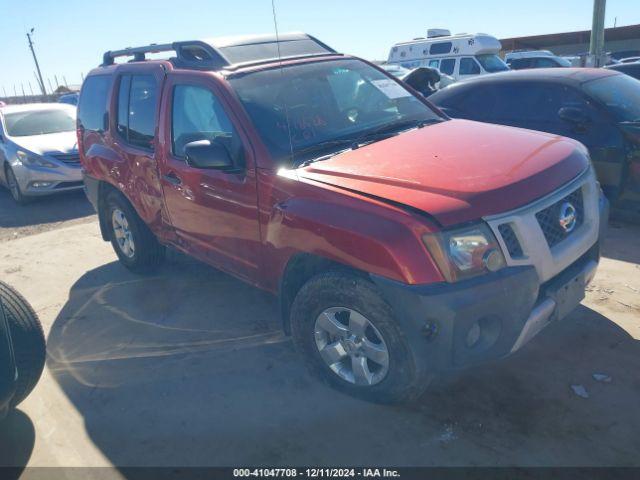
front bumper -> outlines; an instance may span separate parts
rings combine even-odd
[[[372,275],[372,279],[396,314],[396,318],[405,334],[414,358],[414,363],[418,373],[427,376],[434,373],[467,366],[503,357],[518,350],[551,322],[563,320],[584,298],[586,285],[593,279],[599,259],[599,246],[605,235],[609,216],[609,204],[605,197],[588,185],[584,187],[591,194],[592,210],[587,224],[576,234],[575,239],[560,243],[556,251],[549,250],[548,255],[571,252],[575,255],[569,264],[561,257],[550,257],[560,269],[552,276],[544,276],[550,271],[537,265],[522,265],[515,261],[500,271],[453,284],[409,285]]]
[[[30,196],[35,196],[48,195],[68,191],[83,189],[82,172],[80,165],[71,165],[60,163],[59,167],[53,168],[30,165],[16,165],[12,166],[15,175],[23,195]]]
[[[540,285],[535,268],[531,266],[508,267],[498,272],[455,284],[408,285],[375,276],[371,277],[392,307],[410,345],[417,369],[424,375],[468,366],[503,357],[518,350],[546,326],[567,316],[583,299],[586,286],[594,276],[599,258],[599,247],[597,243],[576,262],[548,282]]]

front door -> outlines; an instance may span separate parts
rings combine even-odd
[[[248,140],[240,131],[228,105],[223,101],[214,79],[209,74],[193,74],[188,77],[178,74],[169,74],[164,91],[162,136],[164,145],[160,173],[166,207],[179,244],[191,254],[235,275],[250,281],[255,280],[260,260],[260,241],[256,181],[253,156]],[[211,140],[224,145],[233,161],[233,168],[222,170],[206,168],[195,168],[187,164],[185,157],[185,145],[198,140]]]

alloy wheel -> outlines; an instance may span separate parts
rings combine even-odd
[[[346,382],[357,385],[372,386],[382,381],[388,372],[389,366],[389,351],[380,332],[366,317],[352,309],[344,307],[333,307],[325,310],[316,318],[314,330],[315,343],[322,359],[333,372]]]
[[[135,255],[135,244],[132,233],[130,229],[128,221],[124,213],[120,209],[115,208],[112,213],[112,224],[116,242],[120,250],[126,257],[131,258]]]

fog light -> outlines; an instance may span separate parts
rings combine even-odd
[[[436,322],[429,321],[428,320],[422,328],[422,332],[421,332],[425,339],[430,340],[432,340],[437,334],[439,330],[438,325]]]
[[[52,182],[40,181],[34,181],[36,182],[32,182],[31,185],[34,188],[46,188],[52,185]]]
[[[503,261],[503,257],[498,250],[494,249],[489,249],[484,253],[483,258],[483,263],[486,269],[492,272],[494,272],[500,269],[504,266]]]
[[[466,337],[466,344],[468,348],[472,348],[479,342],[481,333],[481,328],[478,321],[475,321],[469,330]]]

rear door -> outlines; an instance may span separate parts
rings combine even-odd
[[[110,170],[110,174],[134,205],[138,213],[156,234],[164,238],[166,234],[166,223],[163,218],[162,205],[162,193],[158,176],[157,156],[159,147],[157,134],[160,100],[165,73],[164,67],[158,63],[142,64],[137,62],[120,66],[115,77],[110,112],[115,112],[110,119],[110,131],[105,143],[113,150],[114,155],[106,152],[103,162]]]
[[[180,245],[192,254],[239,277],[252,281],[256,278],[260,261],[260,243],[256,180],[253,153],[249,142],[232,111],[214,77],[207,73],[194,73],[186,74],[174,73],[168,76],[163,95],[162,128],[163,158],[159,168],[166,207]],[[224,143],[234,162],[234,168],[229,170],[195,168],[188,165],[185,159],[185,144],[199,140],[215,140]]]

